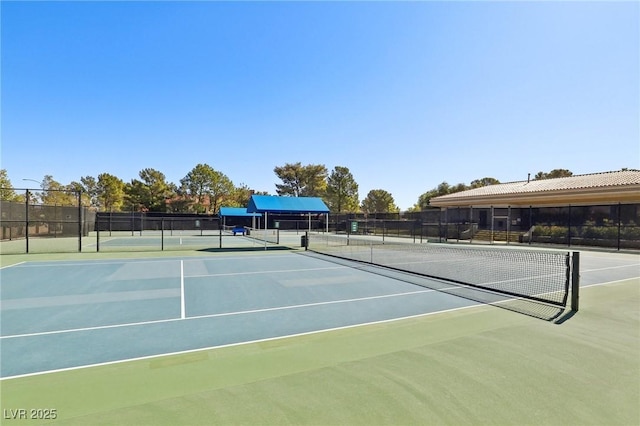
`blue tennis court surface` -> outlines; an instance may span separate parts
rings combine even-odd
[[[3,269],[0,293],[2,355],[0,363],[0,377],[4,378],[228,345],[407,317],[471,306],[478,303],[355,268],[296,253],[274,253],[131,260],[99,260],[20,263]]]

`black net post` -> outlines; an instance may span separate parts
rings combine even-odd
[[[571,311],[577,312],[579,308],[579,297],[580,275],[579,271],[580,259],[580,252],[573,252],[572,257],[572,264],[571,269],[572,273],[571,282]]]
[[[161,220],[161,251],[164,251],[164,217],[162,217]]]

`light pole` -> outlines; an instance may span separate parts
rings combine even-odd
[[[22,181],[29,181],[37,183],[39,185],[42,183],[34,179],[24,178],[23,177]],[[28,187],[26,190],[26,198],[28,199],[30,195],[30,192]]]
[[[25,181],[29,181],[37,183],[39,185],[42,183],[34,179],[23,178],[22,180]]]

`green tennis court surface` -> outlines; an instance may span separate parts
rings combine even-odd
[[[294,252],[186,254],[130,259],[68,254],[63,261],[37,261],[35,256],[16,257],[30,261],[3,267],[1,288],[1,382],[3,423],[25,424],[25,417],[55,413],[55,424],[452,424],[637,424],[640,419],[640,348],[639,339],[640,265],[635,255],[582,252],[581,310],[560,322],[545,321],[439,292],[401,280]]]

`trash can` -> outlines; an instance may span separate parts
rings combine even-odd
[[[305,235],[301,236],[301,247],[307,248],[307,237],[308,236]]]

